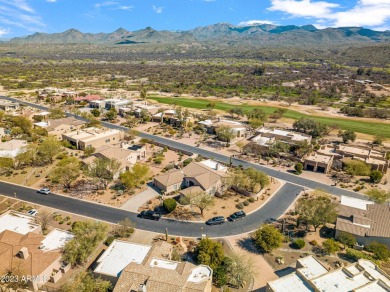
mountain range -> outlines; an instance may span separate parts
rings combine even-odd
[[[19,37],[9,40],[10,43],[29,44],[27,43],[46,44],[134,44],[147,43],[156,44],[160,43],[165,44],[205,44],[209,43],[225,45],[267,45],[271,44],[282,45],[292,45],[296,44],[305,45],[336,44],[367,43],[375,43],[390,42],[390,31],[386,31],[382,32],[360,27],[349,27],[318,29],[312,25],[297,26],[293,25],[281,26],[266,24],[261,24],[249,26],[234,26],[225,22],[184,31],[173,31],[163,30],[159,31],[149,27],[135,31],[128,31],[122,27],[111,33],[83,33],[75,29],[70,29],[64,32],[51,34],[43,33],[36,33],[23,37]]]

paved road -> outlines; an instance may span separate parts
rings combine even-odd
[[[288,182],[272,197],[270,201],[259,210],[249,215],[241,221],[235,222],[228,222],[222,226],[207,226],[202,223],[196,223],[182,222],[163,219],[157,222],[137,218],[135,213],[111,207],[74,199],[68,197],[55,195],[45,196],[39,195],[33,190],[23,187],[0,182],[0,193],[12,197],[15,191],[19,199],[78,214],[109,222],[116,223],[127,217],[137,224],[137,228],[161,233],[165,232],[165,228],[168,228],[169,233],[175,235],[198,237],[203,233],[211,237],[218,237],[235,235],[255,230],[260,225],[268,218],[277,218],[282,215],[295,199],[297,194],[301,191],[303,187],[314,189],[321,189],[338,196],[344,195],[361,198],[360,194],[338,188],[290,174],[277,171],[273,169],[233,158],[232,161],[233,165],[241,165],[245,167],[252,167],[265,172],[269,175]],[[144,133],[140,133],[141,137],[150,139],[162,144],[181,150],[199,154],[205,157],[211,157],[222,162],[229,163],[230,157],[200,148],[187,145],[168,139]],[[125,131],[129,130],[125,127],[103,122],[103,125],[109,128],[118,129]],[[46,107],[30,103],[22,102],[42,110],[47,110]],[[13,101],[21,101],[8,97],[2,98]],[[73,114],[67,114],[73,116]]]
[[[332,194],[339,196],[344,195],[359,198],[363,198],[363,196],[356,192],[350,191],[312,180],[306,179],[293,174],[278,171],[269,167],[252,163],[234,158],[232,158],[232,164],[236,166],[241,165],[244,167],[252,167],[264,172],[273,177],[298,185],[311,189],[320,189]],[[202,155],[202,156],[215,159],[221,162],[228,163],[230,162],[230,157],[228,156],[200,148],[181,143],[173,140],[141,132],[138,136],[149,139],[157,142],[180,150]],[[1,98],[22,103],[44,110],[48,110],[48,108],[43,106],[32,103],[22,101],[9,97],[1,96]],[[129,128],[105,122],[101,123],[108,128],[117,129],[124,131],[128,131]],[[76,118],[82,119],[81,117],[68,113],[69,116],[73,116]]]
[[[192,237],[200,237],[202,233],[210,237],[221,237],[241,234],[255,230],[266,220],[270,218],[277,218],[283,214],[296,198],[297,194],[301,191],[301,187],[287,183],[260,209],[241,220],[234,222],[227,222],[222,225],[212,226],[208,226],[203,223],[198,223],[175,221],[164,218],[158,221],[154,221],[138,218],[136,213],[90,202],[53,194],[49,195],[43,195],[39,194],[33,189],[21,186],[0,182],[0,193],[13,198],[15,192],[18,199],[76,214],[86,216],[107,222],[116,223],[126,218],[130,218],[136,224],[136,228],[159,233],[164,233],[167,227],[169,234]]]

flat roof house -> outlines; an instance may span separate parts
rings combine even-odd
[[[342,196],[339,208],[339,213],[336,222],[336,236],[341,232],[349,233],[354,235],[358,243],[365,245],[373,241],[376,241],[385,244],[390,248],[390,203],[380,204],[374,204],[373,202],[349,197]]]
[[[357,291],[355,292],[370,291],[389,291],[390,287],[390,277],[376,265],[370,261],[362,259],[355,263],[330,271],[325,267],[316,259],[312,255],[298,260],[297,260],[295,272],[276,280],[267,283],[266,292],[284,292],[289,291],[300,292],[337,291],[342,292]]]
[[[24,152],[25,148],[28,144],[25,140],[20,140],[15,139],[8,141],[4,142],[0,142],[0,157],[9,158],[14,158],[19,154]]]
[[[203,125],[207,128],[206,129],[209,134],[216,134],[217,128],[222,126],[226,126],[231,128],[232,131],[236,137],[245,137],[247,130],[246,126],[239,122],[235,121],[226,120],[222,119],[218,119],[218,121],[214,122],[210,120],[207,120],[199,122],[198,123]]]
[[[14,102],[6,100],[2,100],[1,102],[0,100],[0,110],[7,111],[15,111],[19,109],[20,108],[20,104],[18,102]]]
[[[93,155],[85,159],[84,162],[87,163],[91,162],[97,157],[104,158],[115,159],[121,163],[122,170],[121,168],[120,172],[123,172],[129,170],[138,162],[145,160],[147,158],[146,151],[146,147],[144,146],[137,147],[135,144],[131,146],[122,142],[122,147],[117,147],[110,145],[105,145],[98,147]]]
[[[81,130],[74,131],[62,134],[62,139],[68,141],[78,149],[83,150],[88,147],[94,147],[95,149],[101,146],[106,145],[118,144],[123,140],[124,136],[123,132],[115,129],[101,128],[92,127]]]
[[[98,265],[94,271],[96,275],[111,281],[115,286],[113,291],[118,292],[141,291],[149,291],[164,292],[181,291],[186,292],[194,291],[211,292],[212,270],[207,266],[201,265],[197,266],[188,262],[178,262],[170,260],[173,249],[172,245],[165,242],[157,242],[152,246],[140,245],[125,241],[115,240],[98,260]]]
[[[50,119],[47,121],[40,122],[36,123],[34,123],[34,126],[39,127],[45,129],[48,135],[52,135],[57,137],[57,138],[61,139],[63,134],[67,132],[74,131],[82,128],[86,123],[73,117],[64,117],[66,118],[56,119]]]
[[[378,170],[384,173],[386,173],[389,167],[389,163],[386,157],[387,152],[375,149],[374,148],[360,147],[345,145],[339,145],[335,147],[334,152],[336,154],[341,158],[350,158],[364,161],[371,166],[372,170]]]
[[[272,138],[278,141],[281,141],[290,144],[295,144],[300,142],[307,141],[309,144],[313,138],[309,135],[308,135],[297,132],[282,130],[284,129],[268,128],[263,127],[261,128],[256,130],[256,134],[259,136],[268,138]]]
[[[331,169],[333,162],[333,156],[331,156],[320,154],[315,152],[309,155],[305,158],[304,163],[303,165],[305,170],[311,170],[309,171],[319,172],[327,174]]]

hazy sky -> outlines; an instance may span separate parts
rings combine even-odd
[[[313,24],[319,28],[333,26],[362,26],[378,30],[390,30],[390,0],[326,0],[322,1],[300,0],[113,0],[109,1],[79,0],[0,0],[0,37],[5,38],[30,34],[38,31],[50,33],[64,31],[70,28],[74,28],[84,32],[111,32],[120,27],[130,30],[136,30],[150,26],[156,29],[179,30],[185,30],[221,22],[226,22],[236,25],[241,25],[259,23],[270,23],[279,25],[296,24],[294,25]]]

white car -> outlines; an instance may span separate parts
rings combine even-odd
[[[38,215],[38,211],[34,209],[32,209],[28,211],[27,214],[31,216],[35,216]]]
[[[39,189],[37,192],[41,194],[47,195],[50,194],[50,189],[46,188],[41,188],[43,189]]]

